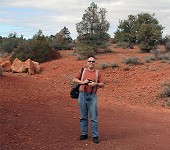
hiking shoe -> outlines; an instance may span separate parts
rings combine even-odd
[[[80,138],[80,140],[84,140],[88,139],[88,135],[81,135]]]
[[[100,143],[99,142],[98,137],[93,137],[93,142],[96,144]]]

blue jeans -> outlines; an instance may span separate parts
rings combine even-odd
[[[98,116],[97,101],[97,97],[96,93],[91,93],[93,94],[89,93],[81,92],[79,94],[78,101],[80,112],[80,117],[81,115],[80,122],[81,134],[83,135],[87,135],[88,133],[88,113],[90,117],[90,122],[92,133],[92,137],[98,137]]]

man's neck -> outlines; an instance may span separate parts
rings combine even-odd
[[[96,69],[94,68],[88,68],[89,71],[94,71]]]

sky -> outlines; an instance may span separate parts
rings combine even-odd
[[[85,11],[90,5],[93,1],[100,8],[104,8],[107,10],[106,19],[110,24],[110,28],[108,32],[112,38],[113,37],[118,25],[120,20],[127,20],[129,15],[136,15],[142,13],[146,13],[155,14],[155,18],[157,18],[160,24],[165,28],[163,31],[163,36],[170,35],[170,0],[92,0],[94,1],[88,0],[0,0],[0,36],[4,37],[8,37],[9,33],[16,33],[19,37],[22,35],[27,39],[31,38],[39,31],[37,30],[42,30],[43,34],[46,36],[54,35],[66,26],[70,32],[70,36],[74,39],[77,37],[76,24],[82,21],[83,14],[85,14]]]

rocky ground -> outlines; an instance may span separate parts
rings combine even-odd
[[[92,141],[91,132],[89,126],[89,139],[85,141],[79,141],[80,132],[79,125],[79,114],[77,100],[70,99],[69,92],[71,88],[71,80],[80,68],[86,66],[86,60],[77,60],[72,51],[61,51],[62,58],[41,64],[42,72],[36,75],[4,73],[0,78],[0,150],[76,150],[137,150],[170,150],[170,144],[169,140],[170,136],[170,111],[168,107],[162,107],[166,99],[158,97],[164,83],[169,83],[170,79],[170,64],[157,61],[153,61],[149,63],[144,62],[144,58],[153,54],[145,54],[139,53],[138,49],[126,50],[114,48],[115,53],[96,55],[96,66],[100,69],[100,65],[104,63],[109,64],[116,63],[120,66],[116,68],[109,68],[102,70],[105,80],[105,88],[99,90],[98,94],[99,104],[99,137],[100,143],[96,145]],[[130,66],[123,63],[123,59],[130,57],[138,57],[144,65],[135,65]]]

